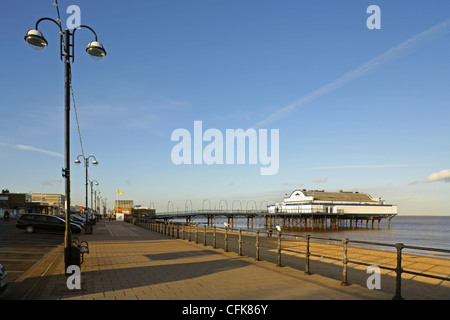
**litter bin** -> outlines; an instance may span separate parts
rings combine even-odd
[[[81,254],[80,249],[79,247],[72,244],[71,249],[71,264],[80,267],[81,265]]]
[[[93,234],[93,224],[91,222],[87,222],[85,226],[84,225],[85,234]]]

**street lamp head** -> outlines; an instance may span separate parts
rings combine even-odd
[[[92,163],[94,165],[98,165],[98,161],[97,160],[93,160]]]
[[[101,60],[105,55],[106,57],[106,52],[103,46],[100,42],[96,41],[91,41],[86,48],[86,52],[95,60]]]
[[[32,48],[36,50],[43,50],[48,44],[48,43],[41,32],[37,30],[33,29],[30,29],[26,34],[24,38],[26,41],[30,46]]]
[[[78,159],[77,159],[73,161],[77,164],[80,164],[82,162]]]

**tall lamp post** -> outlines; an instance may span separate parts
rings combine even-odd
[[[88,26],[82,25],[70,32],[67,28],[63,31],[61,23],[53,19],[45,17],[40,19],[36,23],[35,28],[28,31],[23,39],[34,49],[39,50],[43,49],[49,44],[42,34],[38,29],[39,23],[46,20],[51,21],[57,25],[60,33],[60,59],[64,62],[65,68],[65,74],[64,78],[65,84],[65,98],[64,102],[65,110],[65,168],[62,169],[62,174],[65,179],[65,226],[64,249],[65,270],[76,261],[72,254],[72,241],[70,225],[70,207],[71,203],[70,194],[70,98],[71,72],[71,57],[74,63],[74,41],[75,31],[79,28],[87,28],[94,34],[95,40],[89,43],[85,51],[92,57],[97,60],[101,59],[106,55],[106,51],[101,43],[97,41],[97,36],[94,30]]]
[[[88,223],[88,180],[88,176],[89,160],[91,157],[95,160],[91,160],[93,165],[98,165],[98,162],[93,154],[92,154],[88,157],[83,156],[85,155],[79,155],[75,161],[73,161],[77,164],[81,164],[80,158],[80,156],[83,160],[85,168],[85,209],[86,223]]]

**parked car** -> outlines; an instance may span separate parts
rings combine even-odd
[[[85,220],[77,216],[78,215],[71,214],[70,216],[71,222],[75,223],[81,226],[82,227],[84,227],[85,223]],[[57,217],[61,218],[61,219],[65,220],[65,215],[57,215]]]
[[[3,265],[0,264],[0,293],[5,288],[8,283],[8,274],[3,266]]]
[[[19,217],[17,222],[16,227],[20,229],[25,229],[26,232],[31,233],[38,231],[55,232],[65,232],[65,220],[57,216],[54,216],[42,214],[24,214]],[[82,230],[82,226],[79,225],[73,222],[70,223],[72,233],[79,234]]]

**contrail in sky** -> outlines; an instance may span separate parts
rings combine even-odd
[[[32,146],[26,145],[17,144],[11,145],[13,144],[4,143],[0,142],[0,146],[14,147],[15,148],[22,150],[39,152],[42,153],[57,157],[64,158],[64,155],[60,153],[52,151],[41,149]]]
[[[253,128],[259,128],[264,127],[269,123],[284,118],[297,109],[314,100],[321,97],[366,74],[378,67],[402,55],[405,55],[413,49],[432,37],[438,35],[439,33],[448,31],[450,24],[450,19],[447,20],[425,31],[418,34],[381,54],[364,63],[355,69],[347,73],[333,81],[305,95],[276,111],[263,120],[254,125]]]
[[[64,157],[62,154],[55,152],[47,150],[41,149],[31,146],[26,145],[22,145],[18,144],[19,145],[14,145],[14,147],[22,150],[33,151],[42,153],[50,155],[57,157],[63,158]]]
[[[360,169],[381,168],[387,168],[404,167],[408,167],[425,166],[422,164],[374,164],[370,165],[350,165],[336,166],[320,167],[308,168],[304,170],[313,170],[332,169]]]

